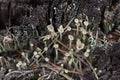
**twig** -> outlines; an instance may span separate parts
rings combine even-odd
[[[56,40],[57,42],[67,49],[69,49],[67,46],[58,40]]]
[[[74,80],[74,79],[67,75],[61,72],[60,75],[64,77],[68,80]]]
[[[19,71],[13,71],[11,72],[10,72],[5,75],[3,80],[7,80],[10,75],[11,77],[11,74],[23,74],[23,72]]]
[[[97,74],[94,69],[90,62],[86,59],[86,60],[93,72],[97,80],[100,78],[98,77]]]

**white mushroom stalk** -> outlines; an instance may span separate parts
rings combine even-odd
[[[53,39],[56,35],[54,28],[55,27],[51,24],[47,26],[48,31],[51,33],[51,38]]]
[[[54,47],[55,48],[56,58],[54,59],[58,60],[58,51],[59,45],[58,44],[54,44],[53,48]]]
[[[69,43],[69,49],[73,48],[72,47],[72,42],[74,39],[75,38],[71,35],[68,35]]]
[[[62,35],[64,31],[64,29],[62,25],[60,25],[58,29],[58,31],[60,35],[60,40],[62,40]]]
[[[85,44],[83,43],[81,43],[80,39],[77,39],[76,44],[76,52],[78,52],[84,48]]]
[[[86,31],[89,24],[89,22],[88,21],[84,21],[84,22],[85,27]]]
[[[74,21],[77,28],[76,36],[77,35],[79,35],[79,29],[80,23],[78,19],[76,18]]]

